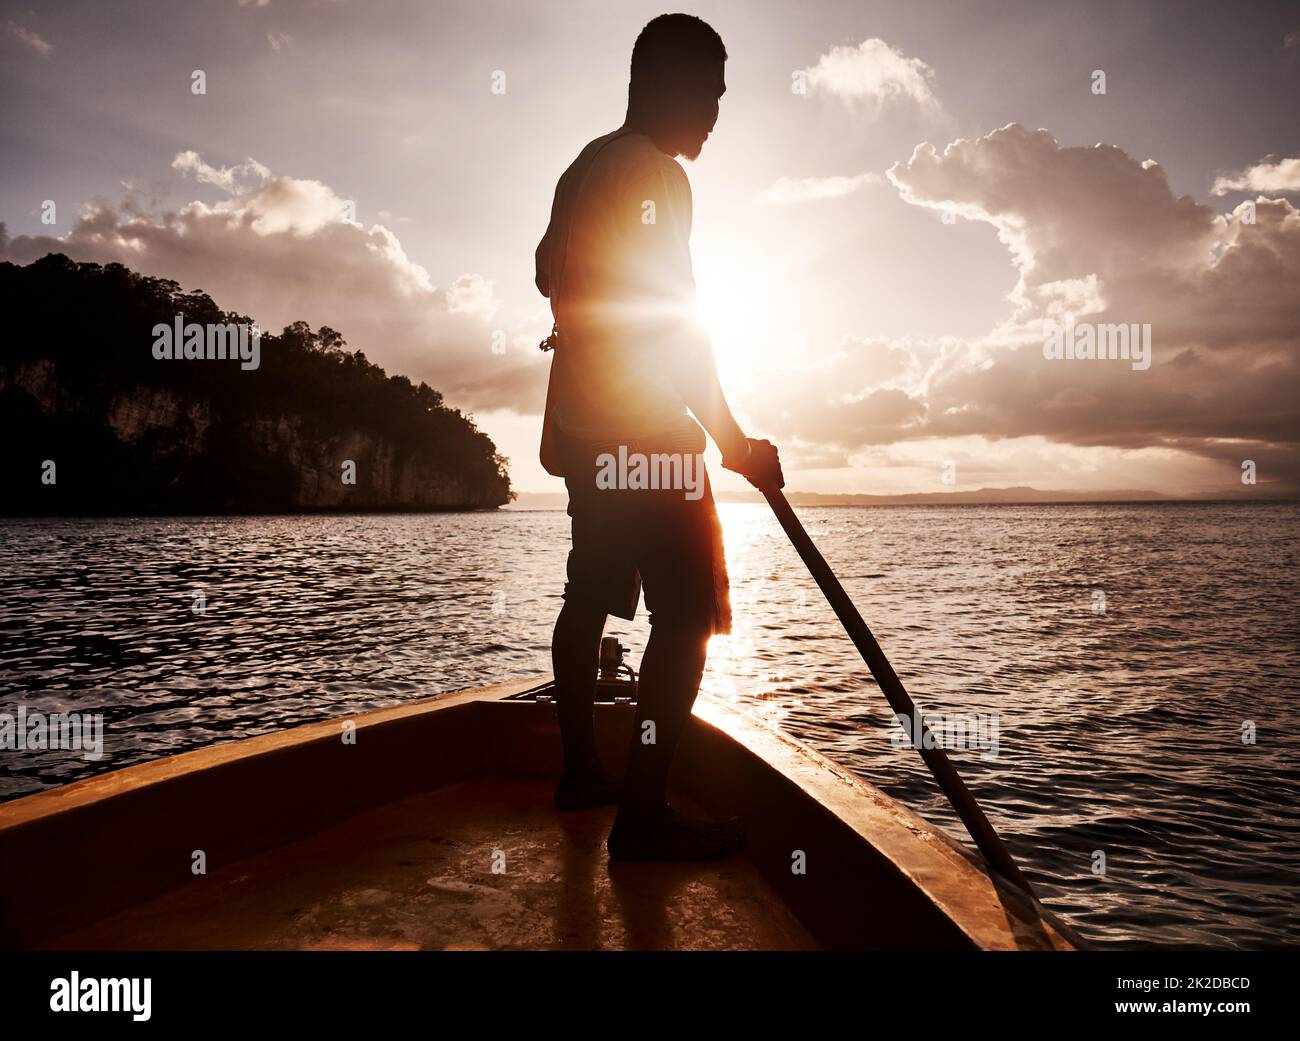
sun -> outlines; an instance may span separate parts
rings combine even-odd
[[[741,251],[733,242],[711,249],[706,242],[695,254],[696,309],[698,320],[711,339],[724,387],[745,385],[758,370],[779,369],[790,360],[791,344],[799,341],[798,300],[778,261],[762,261]]]
[[[743,305],[736,286],[729,278],[715,278],[700,282],[697,291],[697,304],[700,320],[715,341],[729,341],[738,333],[744,322]]]
[[[754,302],[745,291],[742,280],[726,272],[711,272],[697,277],[697,309],[700,322],[710,337],[720,371],[725,372],[744,365],[747,355],[747,344],[754,343],[756,330],[760,320]]]

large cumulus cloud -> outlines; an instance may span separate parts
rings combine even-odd
[[[1228,460],[1255,459],[1277,476],[1296,477],[1300,390],[1300,213],[1285,199],[1260,196],[1226,214],[1171,191],[1165,171],[1153,160],[1139,161],[1115,146],[1063,147],[1047,132],[1013,124],[979,138],[956,141],[941,151],[926,143],[888,173],[905,201],[990,224],[1008,249],[1019,274],[1006,321],[978,339],[915,344],[847,340],[832,356],[794,376],[785,393],[765,410],[768,422],[847,449],[918,438],[976,436],[993,439],[1035,436],[1070,445],[1168,449]],[[1154,362],[1144,373],[1121,361],[1053,361],[1043,358],[1044,323],[1066,320],[1151,324]],[[906,357],[881,374],[876,358],[883,350]]]

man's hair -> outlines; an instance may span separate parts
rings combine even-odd
[[[632,53],[629,92],[634,94],[643,87],[656,83],[663,72],[681,69],[683,65],[699,59],[726,61],[727,53],[721,37],[708,23],[693,15],[676,13],[657,16],[644,27],[636,39]]]

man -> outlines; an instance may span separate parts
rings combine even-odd
[[[703,466],[704,427],[722,450],[724,467],[745,475],[755,486],[784,486],[777,451],[770,443],[745,437],[721,392],[710,342],[694,321],[694,285],[689,247],[692,207],[690,184],[676,157],[697,158],[718,117],[727,54],[718,33],[697,17],[674,13],[654,18],[640,33],[633,48],[627,114],[623,127],[588,144],[557,184],[549,228],[537,250],[537,286],[553,302],[555,351],[543,435],[543,464],[566,479],[573,532],[563,607],[555,626],[552,650],[565,769],[554,799],[560,810],[620,802],[607,847],[615,860],[713,859],[734,855],[744,839],[738,821],[715,823],[691,819],[669,807],[665,793],[669,767],[700,687],[709,636],[730,631],[730,606],[720,527]],[[643,584],[652,632],[642,661],[636,726],[622,788],[602,767],[595,746],[592,717],[599,642],[608,613],[632,620]],[[631,457],[671,461],[685,488],[632,481],[610,488],[608,464],[621,450]]]

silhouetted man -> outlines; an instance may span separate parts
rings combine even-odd
[[[554,800],[560,810],[620,802],[608,845],[611,858],[623,860],[700,859],[730,856],[744,839],[738,821],[715,823],[691,819],[670,808],[665,795],[669,767],[698,692],[710,635],[730,631],[730,605],[720,526],[703,466],[704,426],[723,452],[723,464],[758,485],[784,485],[776,449],[770,443],[745,437],[722,393],[709,340],[693,321],[694,285],[689,248],[692,207],[690,184],[676,156],[696,159],[718,116],[727,54],[718,33],[697,17],[674,13],[653,19],[640,33],[633,48],[627,115],[622,128],[588,143],[557,184],[549,227],[537,251],[537,286],[553,302],[555,350],[543,436],[542,463],[566,479],[573,528],[564,601],[553,635],[553,661],[565,766]],[[608,613],[632,620],[643,584],[652,632],[642,661],[637,722],[622,788],[603,768],[596,751],[592,717],[599,642]],[[663,481],[650,480],[611,473],[610,461],[641,457]]]

